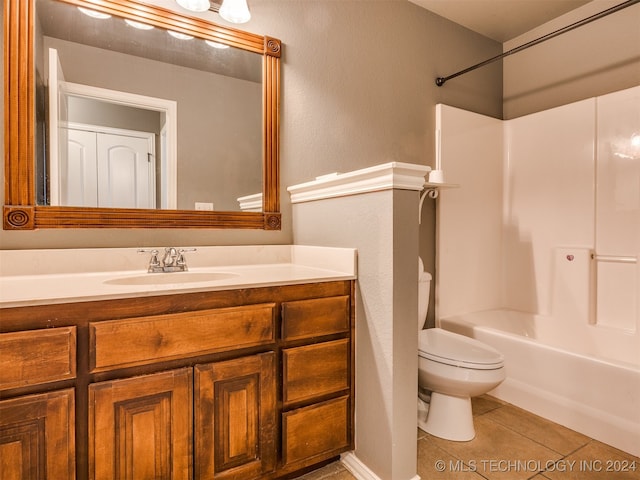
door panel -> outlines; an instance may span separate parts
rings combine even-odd
[[[68,389],[57,392],[26,396],[0,402],[0,478],[5,479],[36,480],[44,479],[67,480],[75,480],[75,441],[74,426],[75,422],[74,389]]]
[[[196,436],[195,479],[236,479],[251,480],[275,469],[275,437],[276,417],[274,364],[275,354],[271,352],[263,354],[195,367],[195,430]]]
[[[144,138],[99,133],[97,138],[98,192],[99,207],[130,208],[155,208],[155,166],[149,150],[149,141]]]
[[[60,204],[67,206],[79,206],[94,207],[98,206],[97,154],[96,149],[96,132],[60,128],[59,131],[65,131],[68,139],[66,157],[61,156],[59,160],[60,164]]]
[[[97,383],[89,386],[89,452],[90,478],[97,480],[136,480],[143,479],[166,480],[190,480],[192,473],[192,371],[189,367],[182,369],[127,379]]]

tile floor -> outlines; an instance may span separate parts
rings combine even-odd
[[[523,480],[527,479],[544,480],[640,480],[640,459],[492,397],[486,395],[473,399],[476,436],[471,442],[453,442],[440,439],[418,430],[418,474],[422,480]],[[338,461],[301,477],[295,480],[354,480],[354,478]]]

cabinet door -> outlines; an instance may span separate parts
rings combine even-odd
[[[0,478],[5,479],[36,480],[45,479],[68,480],[75,479],[75,439],[74,426],[75,420],[74,389],[67,389],[61,391],[27,396],[0,402]]]
[[[276,416],[275,353],[270,352],[257,355],[195,367],[195,479],[234,479],[251,480],[275,469],[276,458]]]
[[[144,479],[165,480],[189,480],[192,475],[192,370],[187,368],[127,379],[103,382],[89,385],[89,454],[90,478],[97,480],[139,480]]]

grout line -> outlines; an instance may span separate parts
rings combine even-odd
[[[561,455],[563,459],[579,450],[583,448],[594,440],[588,436],[586,442],[567,454],[556,450],[546,444],[542,443],[534,438],[530,437],[525,434],[514,429],[509,425],[490,418],[488,420],[507,429],[520,436],[549,450]],[[513,405],[511,405],[523,411],[524,415],[542,419],[553,424],[558,425],[576,433],[580,433],[551,421]],[[503,407],[512,404],[506,404],[497,408],[503,408]],[[490,411],[498,410],[496,408]],[[584,434],[580,434],[586,436]]]
[[[447,449],[437,445],[433,445],[437,450],[441,451],[445,454],[463,463],[466,467],[470,468],[470,464],[464,459],[460,457],[453,452],[452,452]],[[480,477],[486,480],[491,480],[491,478],[482,474],[482,473],[476,471],[472,473],[474,473]],[[425,433],[423,438],[417,441],[423,441],[428,442],[430,439],[429,434]]]

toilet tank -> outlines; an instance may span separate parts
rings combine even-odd
[[[418,300],[418,328],[419,330],[423,329],[426,319],[429,305],[430,285],[432,278],[431,274],[423,270],[419,271]]]

